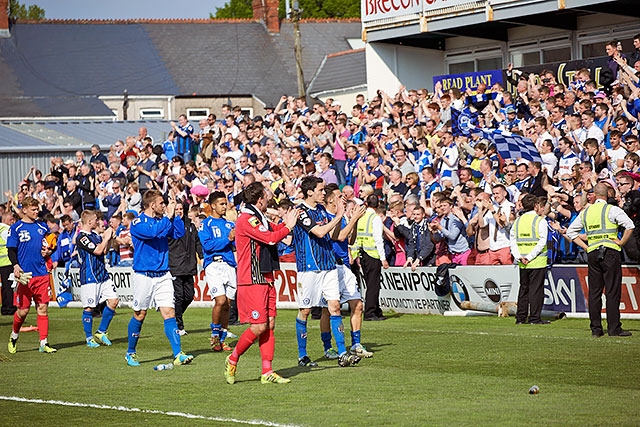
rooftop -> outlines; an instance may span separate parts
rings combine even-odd
[[[275,104],[282,94],[297,94],[292,22],[284,21],[279,34],[269,34],[263,22],[251,19],[213,20],[203,19],[154,20],[66,20],[20,21],[11,26],[10,37],[0,39],[0,117],[32,117],[87,116],[108,117],[113,114],[97,97],[121,95],[125,89],[132,95],[155,95],[172,96],[216,94],[220,95],[251,94],[266,104]],[[348,39],[360,39],[361,25],[358,19],[301,20],[304,76],[308,85],[325,56],[333,52],[351,49]]]

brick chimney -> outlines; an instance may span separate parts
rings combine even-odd
[[[9,0],[0,0],[0,37],[10,37],[9,26],[9,17],[8,19],[9,11]]]
[[[252,0],[253,15],[254,19],[262,20],[270,34],[271,33],[280,33],[280,25],[278,15],[279,0]],[[1,2],[6,0],[0,0]]]

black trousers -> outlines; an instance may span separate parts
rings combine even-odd
[[[235,325],[239,324],[238,317],[237,300],[237,296],[236,294],[236,299],[232,300],[230,300],[229,321],[229,325]]]
[[[627,263],[633,263],[635,264],[640,263],[640,233],[638,233],[638,230],[634,229],[634,232],[627,242],[623,249],[627,257]]]
[[[621,296],[622,274],[620,252],[613,249],[607,248],[604,253],[604,258],[599,261],[599,250],[595,250],[587,254],[588,262],[588,276],[589,294],[588,298],[590,325],[592,332],[599,334],[603,332],[601,313],[602,309],[602,293],[604,288],[606,296],[606,307],[608,331],[609,334],[615,334],[621,330],[620,313],[619,308]]]
[[[179,329],[184,329],[183,316],[184,313],[193,300],[195,292],[194,287],[194,275],[179,275],[173,280],[175,307],[175,315],[177,324]]]
[[[546,268],[537,268],[533,269],[519,268],[519,274],[520,282],[516,315],[516,321],[524,323],[528,321],[533,323],[541,321],[541,314],[544,298],[544,283],[546,272]]]
[[[14,299],[14,293],[12,287],[12,283],[9,279],[10,274],[13,272],[13,265],[0,267],[0,279],[2,283],[2,289],[1,294],[2,298],[2,302],[1,315],[10,315],[15,312]]]
[[[382,311],[379,304],[379,299],[382,263],[379,259],[374,258],[362,251],[360,261],[366,285],[364,316],[365,319],[369,318],[380,317],[382,316]]]

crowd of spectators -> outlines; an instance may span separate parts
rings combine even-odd
[[[582,250],[563,235],[571,222],[593,199],[593,187],[600,181],[610,186],[609,203],[621,206],[635,222],[640,211],[638,132],[640,128],[640,35],[634,39],[635,51],[625,56],[615,40],[606,45],[609,69],[614,81],[603,87],[594,78],[592,70],[579,69],[569,86],[557,83],[554,73],[545,69],[537,75],[524,73],[509,65],[507,74],[515,90],[510,93],[501,82],[490,87],[480,84],[475,91],[443,90],[439,83],[432,90],[400,88],[394,95],[379,91],[370,100],[359,94],[349,106],[332,99],[307,105],[307,99],[284,96],[262,116],[244,117],[241,108],[224,105],[217,116],[213,114],[193,126],[184,114],[169,125],[167,141],[154,141],[143,126],[136,135],[115,142],[106,154],[95,144],[89,153],[78,151],[73,159],[52,158],[50,171],[30,170],[15,193],[6,190],[7,203],[0,208],[20,216],[21,201],[30,194],[41,203],[41,217],[59,237],[52,261],[59,265],[71,262],[73,236],[80,213],[85,209],[100,210],[106,226],[116,229],[118,237],[109,255],[111,265],[130,265],[132,248],[129,225],[141,208],[141,194],[153,187],[167,194],[170,189],[187,208],[185,212],[196,224],[209,214],[206,196],[217,189],[226,193],[230,202],[227,217],[233,220],[242,201],[243,187],[261,180],[274,196],[269,211],[276,222],[287,208],[301,201],[300,180],[311,173],[340,186],[349,208],[362,203],[373,193],[383,202],[376,212],[383,218],[387,256],[391,265],[410,267],[448,263],[469,264],[512,264],[509,235],[511,225],[522,209],[520,200],[528,192],[544,200],[545,212],[550,225],[550,253],[555,262],[585,262]],[[486,133],[461,134],[455,121],[459,111],[468,111],[474,127],[513,133],[529,138],[540,153],[541,162],[501,156]],[[640,255],[635,237],[624,250],[628,261],[637,262]],[[291,256],[291,248],[283,242],[280,255]]]

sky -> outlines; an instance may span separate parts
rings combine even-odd
[[[35,4],[44,9],[46,18],[51,19],[135,19],[146,18],[151,19],[174,18],[208,18],[210,12],[214,14],[217,7],[222,7],[227,1],[223,0],[88,0],[20,0],[20,4],[30,5]]]

